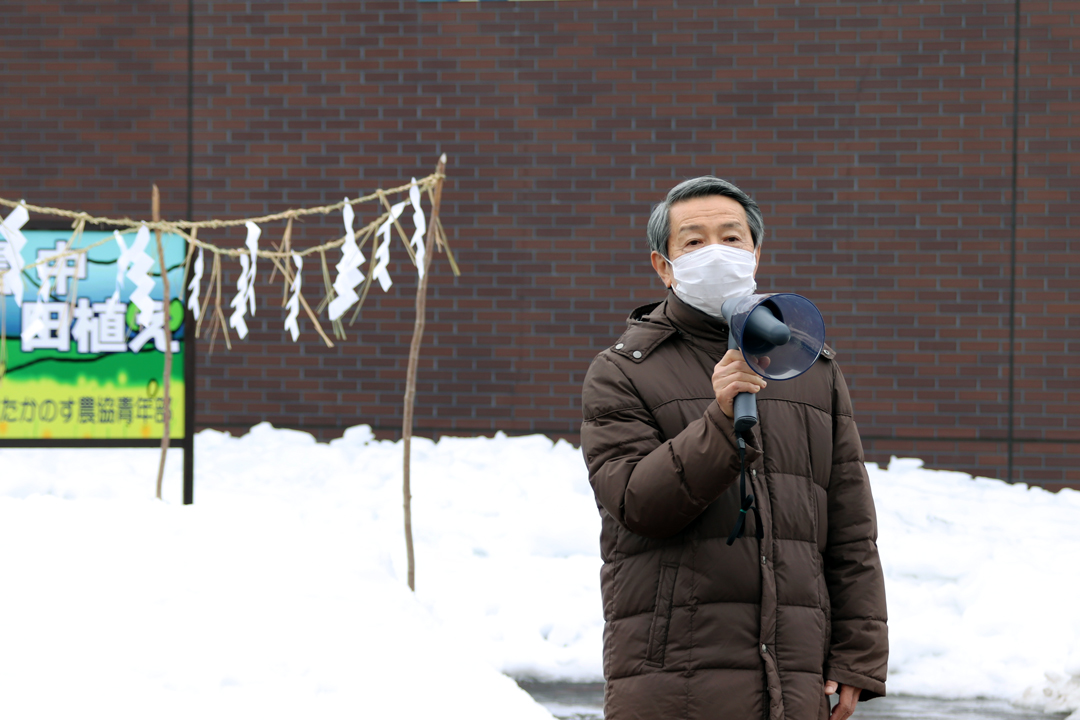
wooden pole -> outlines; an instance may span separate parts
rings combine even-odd
[[[419,280],[416,295],[416,316],[407,369],[402,428],[404,450],[403,471],[404,517],[407,555],[408,583],[410,590],[415,591],[415,562],[412,532],[410,475],[411,443],[418,361],[425,324],[426,306],[426,293],[431,262],[434,254],[437,231],[437,219],[439,215],[445,168],[447,159],[444,153],[438,163],[436,172],[440,177],[436,180],[431,217],[428,221],[425,256],[423,262],[423,275]]]
[[[163,331],[165,339],[165,352],[162,388],[164,408],[163,418],[164,428],[161,444],[161,453],[156,484],[156,497],[161,501],[164,469],[170,441],[171,410],[170,405],[170,384],[172,365],[170,310],[171,292],[167,274],[168,270],[164,254],[161,234],[161,230],[155,230],[155,235],[158,257],[158,262],[161,273],[163,288]],[[152,218],[155,223],[160,222],[160,198],[158,186],[154,184],[152,190]]]

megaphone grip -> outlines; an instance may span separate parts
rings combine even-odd
[[[737,433],[745,433],[752,429],[758,422],[758,417],[756,405],[756,397],[754,394],[745,392],[736,394],[733,404],[733,414],[734,428]]]

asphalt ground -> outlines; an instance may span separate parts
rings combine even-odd
[[[876,699],[860,704],[852,720],[1059,720],[1068,714],[1046,714],[1038,711],[1014,707],[1008,702],[994,699],[948,700],[909,696],[897,696]],[[521,686],[560,720],[603,720],[603,683],[591,683],[583,684],[518,682]]]

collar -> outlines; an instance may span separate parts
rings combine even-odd
[[[657,308],[656,312],[662,311],[667,320],[684,336],[693,342],[712,352],[722,355],[727,351],[728,333],[728,324],[722,319],[716,318],[689,305],[680,299],[673,291],[669,290],[666,301]]]

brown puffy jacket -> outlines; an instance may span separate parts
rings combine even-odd
[[[809,720],[828,717],[825,678],[863,689],[862,700],[884,695],[888,649],[884,584],[876,543],[876,516],[847,388],[829,347],[807,373],[790,381],[773,381],[756,396],[760,420],[746,451],[747,482],[760,512],[762,540],[753,513],[747,513],[745,534],[730,547],[725,543],[739,513],[739,460],[732,423],[720,410],[710,381],[713,368],[727,350],[727,326],[670,295],[665,302],[636,310],[618,343],[594,358],[583,388],[582,446],[602,519],[605,703],[606,720],[727,719]]]

